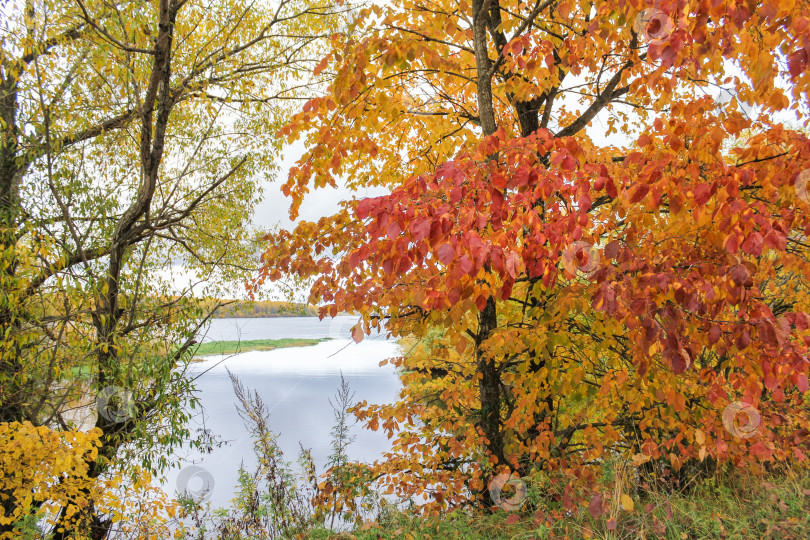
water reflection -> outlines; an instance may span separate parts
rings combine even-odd
[[[226,506],[233,495],[240,463],[251,469],[255,464],[251,441],[236,408],[236,401],[226,369],[235,374],[246,387],[257,390],[271,411],[271,427],[279,436],[278,442],[288,461],[296,461],[300,444],[312,450],[312,456],[321,468],[331,450],[329,445],[333,416],[329,401],[339,385],[341,371],[349,383],[358,401],[366,400],[370,403],[389,403],[395,400],[401,385],[392,366],[379,366],[380,361],[398,354],[397,345],[382,335],[372,335],[357,345],[349,337],[349,330],[356,321],[352,316],[333,319],[302,318],[228,319],[215,320],[208,332],[206,340],[234,340],[332,337],[337,338],[311,347],[282,349],[263,352],[248,352],[225,358],[221,356],[209,357],[191,367],[190,376],[197,377],[196,384],[206,414],[195,417],[188,427],[192,430],[205,427],[230,443],[207,454],[181,452],[187,464],[194,464],[209,472],[213,480],[205,479],[212,487],[210,499],[214,506]],[[350,456],[355,460],[372,461],[388,449],[388,440],[383,433],[366,431],[357,424],[353,430],[356,439],[349,449]],[[174,470],[168,476],[164,489],[175,492],[180,471]],[[198,488],[189,484],[190,491]]]

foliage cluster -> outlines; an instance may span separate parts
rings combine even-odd
[[[810,81],[810,7],[797,1],[603,0],[399,0],[365,8],[345,26],[345,9],[308,0],[261,3],[238,0],[28,0],[2,4],[0,71],[0,433],[18,460],[4,460],[2,535],[49,512],[54,538],[67,538],[76,522],[94,539],[109,535],[116,515],[104,493],[108,481],[143,485],[142,470],[116,467],[139,459],[147,473],[167,467],[164,450],[187,440],[185,401],[192,387],[182,372],[201,324],[213,314],[189,296],[192,284],[177,295],[171,278],[177,265],[207,285],[210,299],[224,296],[217,286],[249,277],[256,248],[266,247],[255,287],[288,276],[312,285],[309,301],[325,317],[353,311],[363,316],[355,340],[384,323],[388,333],[414,339],[413,351],[393,360],[407,385],[394,405],[358,404],[351,411],[371,429],[386,431],[393,449],[370,468],[351,464],[338,443],[328,481],[319,482],[305,453],[305,481],[298,483],[281,458],[260,399],[236,385],[261,463],[256,476],[243,471],[238,511],[215,522],[224,535],[298,534],[328,519],[363,520],[364,509],[381,507],[373,491],[412,502],[430,517],[461,507],[490,508],[504,504],[493,479],[529,478],[537,503],[559,512],[555,519],[584,512],[615,530],[618,508],[634,508],[637,502],[622,489],[606,494],[599,482],[619,462],[647,497],[737,468],[755,474],[810,462],[810,358],[810,140],[806,135]],[[303,138],[306,150],[283,185],[295,219],[308,192],[323,186],[383,187],[386,194],[345,202],[336,214],[260,237],[247,220],[281,145]],[[70,403],[85,402],[93,396],[95,431],[80,434],[69,416]],[[41,473],[18,468],[28,458],[45,459]],[[345,417],[339,417],[335,437],[346,440]]]
[[[347,201],[336,214],[269,235],[258,285],[291,274],[312,285],[309,300],[326,316],[352,310],[364,316],[355,339],[384,322],[391,335],[423,337],[437,331],[430,344],[392,361],[407,373],[400,400],[391,406],[362,403],[352,411],[372,430],[385,430],[394,447],[373,469],[383,493],[415,501],[430,515],[464,504],[496,505],[489,483],[501,475],[563,474],[573,479],[566,493],[546,493],[573,511],[594,501],[593,485],[608,460],[630,461],[649,484],[665,476],[676,487],[697,471],[710,476],[727,464],[756,471],[787,462],[807,466],[810,425],[808,402],[810,277],[810,139],[806,136],[810,13],[802,2],[710,2],[703,0],[554,1],[489,0],[412,2],[403,0],[363,10],[356,34],[336,37],[316,72],[334,77],[324,95],[310,100],[280,133],[307,146],[283,188],[291,197],[293,218],[310,189],[343,182],[350,187],[382,186],[388,194]],[[785,127],[784,118],[797,120],[800,130]]]
[[[220,305],[214,299],[232,294],[255,269],[260,234],[251,222],[251,211],[262,198],[261,182],[273,177],[281,141],[274,136],[311,80],[310,58],[323,34],[318,27],[335,10],[311,0],[283,0],[271,4],[240,0],[19,0],[0,4],[0,426],[7,431],[30,425],[55,434],[32,455],[73,456],[70,440],[84,441],[83,423],[90,423],[99,444],[80,468],[62,470],[71,491],[42,496],[38,504],[63,504],[51,528],[55,538],[67,538],[73,509],[79,508],[93,538],[104,538],[116,523],[97,504],[98,479],[110,474],[134,485],[141,481],[138,465],[151,474],[166,470],[171,449],[181,444],[200,445],[185,425],[193,399],[191,381],[183,375],[200,327]],[[30,502],[10,484],[1,491],[6,516],[28,515]],[[0,533],[10,533],[15,525],[4,519]],[[214,300],[201,306],[192,295]],[[122,513],[137,521],[138,512]]]

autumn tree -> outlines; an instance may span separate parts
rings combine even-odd
[[[688,467],[709,470],[720,462],[752,467],[786,460],[806,464],[808,424],[808,262],[810,142],[805,134],[782,125],[791,114],[806,129],[810,49],[808,7],[798,2],[629,1],[625,2],[480,0],[400,2],[363,11],[359,33],[337,37],[315,72],[333,77],[327,93],[310,101],[281,134],[306,140],[307,151],[291,172],[284,190],[291,196],[293,217],[309,189],[344,182],[351,187],[374,185],[389,188],[388,195],[346,202],[337,214],[269,236],[260,283],[290,274],[313,281],[310,302],[323,304],[322,317],[347,309],[362,313],[361,330],[370,332],[382,317],[391,335],[420,337],[438,329],[441,335],[394,362],[407,370],[402,398],[392,406],[361,405],[355,412],[372,429],[384,428],[393,439],[393,451],[374,467],[384,488],[401,496],[424,495],[435,509],[484,494],[490,477],[500,471],[556,471],[573,480],[560,496],[568,505],[589,494],[587,481],[606,458],[631,459],[644,472],[682,473]],[[721,90],[734,99],[715,100]]]
[[[87,463],[86,476],[92,480],[139,462],[154,472],[168,466],[166,449],[189,438],[184,405],[191,389],[182,372],[201,326],[215,308],[203,310],[191,294],[223,297],[230,284],[241,283],[256,265],[257,234],[250,221],[251,210],[262,196],[261,183],[272,176],[281,143],[274,135],[312,78],[309,66],[316,42],[340,24],[329,16],[338,11],[327,2],[288,0],[268,2],[172,0],[104,2],[92,0],[27,0],[3,4],[0,57],[0,326],[0,422],[22,423],[68,432],[95,427],[100,446]],[[110,525],[86,496],[81,518],[91,525],[92,537],[104,537]],[[18,498],[2,489],[5,517],[17,515]],[[69,534],[69,502],[62,505],[57,537]],[[74,412],[89,409],[89,420]]]

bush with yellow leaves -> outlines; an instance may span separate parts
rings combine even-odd
[[[96,429],[87,432],[75,431],[60,431],[28,423],[0,423],[0,540],[14,538],[33,533],[37,535],[53,531],[60,516],[60,523],[69,524],[69,537],[82,538],[89,535],[91,524],[81,521],[89,513],[81,511],[90,505],[116,525],[116,531],[119,536],[129,538],[165,537],[170,535],[170,521],[175,515],[175,503],[157,487],[152,484],[148,473],[135,471],[133,483],[119,476],[92,477],[88,474],[92,463],[98,456],[100,430]]]

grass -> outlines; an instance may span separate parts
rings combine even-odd
[[[555,521],[548,517],[548,508],[541,499],[530,500],[521,510],[511,516],[505,512],[483,514],[457,510],[440,517],[420,517],[406,511],[383,512],[377,520],[367,523],[353,532],[337,535],[323,531],[313,531],[307,538],[351,538],[361,540],[396,539],[463,539],[467,540],[514,539],[594,539],[614,540],[635,539],[696,540],[711,539],[775,539],[794,540],[810,538],[810,472],[792,470],[760,476],[736,472],[723,476],[714,476],[695,483],[689,492],[640,491],[627,484],[627,478],[611,478],[612,485],[602,485],[609,492],[616,486],[630,493],[634,503],[631,510],[624,509],[617,501],[601,516],[595,518],[585,509]],[[614,520],[608,529],[608,521],[612,516]]]
[[[227,354],[232,354],[251,351],[268,351],[283,348],[312,346],[332,338],[309,339],[289,338],[283,338],[281,339],[270,339],[238,341],[221,341],[207,342],[200,344],[196,351],[196,356],[203,356]]]

